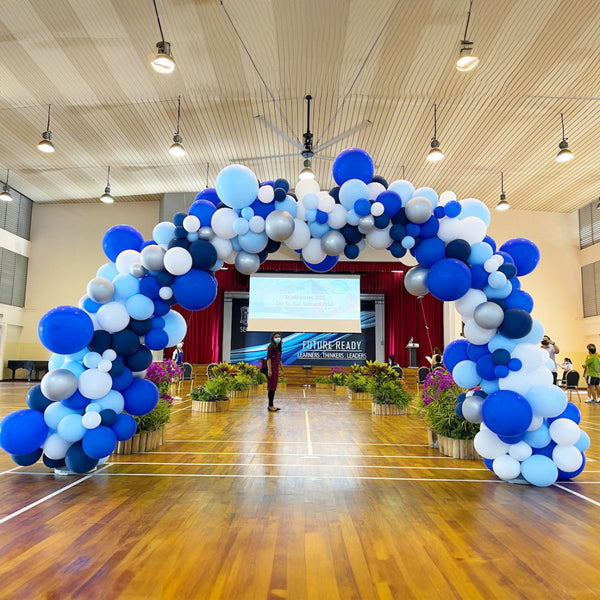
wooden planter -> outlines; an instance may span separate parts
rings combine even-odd
[[[334,387],[333,384],[320,383],[316,383],[315,385],[317,390],[332,391],[333,391]]]
[[[118,442],[115,452],[117,454],[130,454],[147,452],[155,449],[163,443],[165,431],[164,425],[161,429],[154,431],[145,431],[134,434],[134,436],[128,440]]]
[[[347,386],[340,386],[336,385],[334,390],[334,394],[336,395],[343,396],[347,396],[348,394],[348,390]]]
[[[473,439],[455,439],[440,435],[428,428],[428,439],[429,447],[438,448],[443,455],[458,459],[476,460],[480,458],[479,454],[475,451]]]
[[[368,392],[355,392],[351,390],[349,390],[349,392],[350,400],[355,401],[372,401],[372,394]]]
[[[192,412],[201,412],[205,413],[212,412],[225,412],[229,411],[229,399],[221,401],[200,401],[192,400]]]
[[[401,407],[396,404],[380,404],[374,402],[373,401],[371,405],[372,409],[372,414],[387,416],[398,415],[404,415],[408,413],[406,407]]]
[[[237,391],[230,390],[229,393],[229,398],[230,400],[239,399],[245,399],[249,398],[249,389]]]
[[[277,389],[277,391],[286,391],[287,389],[287,382],[283,383],[278,382]]]

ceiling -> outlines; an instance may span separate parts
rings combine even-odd
[[[379,173],[391,181],[404,175],[416,185],[455,191],[458,197],[478,197],[492,207],[499,201],[501,170],[508,200],[513,208],[570,212],[600,197],[600,3],[596,0],[474,0],[469,35],[482,62],[474,72],[460,73],[455,68],[468,10],[468,0],[179,0],[156,0],[166,41],[171,42],[177,67],[171,75],[156,74],[149,66],[159,34],[152,0],[4,0],[0,7],[0,169],[11,168],[10,184],[35,201],[97,201],[105,186],[107,164],[111,166],[111,188],[118,201],[156,198],[167,192],[196,192],[214,183],[218,170],[242,157],[261,180],[284,176],[294,184],[303,162],[297,148],[269,127],[269,123],[300,142],[305,125],[305,94],[314,96],[312,128],[318,146],[350,130],[350,134],[322,151],[331,158],[348,146],[359,146],[371,153]],[[446,159],[433,165],[425,160],[433,130],[433,103],[438,103],[438,137]],[[182,95],[181,134],[188,154],[179,160],[167,153],[176,127],[177,97]],[[46,156],[35,149],[46,126],[48,103],[52,104],[51,127],[56,153]],[[560,164],[554,160],[561,137],[560,112],[575,160]],[[313,165],[322,188],[333,186],[330,160],[314,160]],[[292,153],[288,158],[267,158]]]

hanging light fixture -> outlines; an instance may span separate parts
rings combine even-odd
[[[573,153],[569,149],[567,139],[565,136],[564,126],[563,113],[560,114],[561,120],[562,136],[562,140],[559,144],[559,151],[556,156],[556,162],[566,162],[572,160],[574,157]]]
[[[427,156],[427,160],[431,162],[438,162],[444,158],[444,154],[440,148],[440,144],[437,138],[437,106],[438,105],[434,104],[434,135],[431,141],[430,148],[429,152]]]
[[[161,41],[157,42],[156,46],[157,50],[156,54],[152,61],[152,66],[155,71],[166,74],[172,73],[175,67],[175,62],[172,55],[171,44],[165,41],[156,4],[156,0],[153,0],[156,16],[161,37]]]
[[[52,142],[52,133],[50,130],[51,104],[49,104],[48,109],[48,116],[47,127],[46,131],[42,133],[42,140],[37,144],[37,149],[45,153],[51,153],[55,151],[55,148]]]
[[[315,175],[311,167],[311,158],[305,158],[303,163],[304,167],[299,174],[299,180],[315,180]],[[305,154],[303,152],[303,157]]]
[[[180,118],[181,96],[179,96],[178,99],[177,122],[177,126],[176,131],[173,137],[173,143],[170,147],[169,151],[171,155],[178,157],[185,156],[186,152],[182,144],[182,139],[180,135]]]
[[[467,37],[469,23],[470,19],[473,0],[470,0],[470,2],[468,14],[465,31],[461,44],[459,58],[456,63],[457,70],[464,72],[472,70],[479,64],[479,58],[473,54],[473,42],[469,41]]]
[[[9,169],[7,169],[6,181],[3,188],[2,192],[0,194],[0,200],[5,201],[12,201],[13,199],[10,193],[8,184],[9,178]]]
[[[307,103],[307,107],[306,130],[303,134],[304,149],[301,153],[304,160],[303,163],[304,168],[302,170],[299,174],[299,180],[315,180],[315,175],[311,167],[312,159],[314,155],[313,148],[313,134],[310,129],[310,105],[312,98],[311,94],[304,96]]]
[[[501,172],[501,191],[500,200],[499,202],[496,206],[496,210],[502,211],[506,210],[510,208],[510,205],[506,198],[503,187],[503,172]]]
[[[111,204],[109,203],[114,203],[114,198],[111,194],[110,181],[110,166],[109,164],[107,174],[107,184],[105,188],[104,193],[100,196],[100,200],[104,203]]]

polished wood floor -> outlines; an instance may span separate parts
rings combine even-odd
[[[498,482],[481,462],[449,459],[426,447],[426,431],[415,416],[372,417],[368,405],[311,389],[293,388],[280,394],[280,413],[267,413],[265,400],[258,396],[231,407],[230,413],[192,414],[187,400],[177,404],[164,446],[151,453],[113,457],[100,471],[88,476],[57,476],[40,464],[25,468],[16,467],[4,453],[0,455],[0,599],[232,599],[338,599],[377,600],[526,599],[597,600],[600,596],[600,407],[582,404],[583,424],[592,439],[587,471],[575,481],[541,489]],[[0,416],[23,406],[27,383],[0,383]]]

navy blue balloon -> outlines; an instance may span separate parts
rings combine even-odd
[[[445,253],[446,247],[443,241],[438,238],[430,238],[422,241],[415,251],[415,257],[421,266],[428,268],[445,257]],[[403,227],[401,226],[395,225],[394,227]]]
[[[174,276],[170,273],[166,271],[161,271],[157,276],[157,281],[160,287],[166,287],[170,286],[173,282],[174,280]]]
[[[340,231],[348,244],[354,244],[360,242],[364,236],[360,232],[357,227],[347,224],[345,224]]]
[[[518,435],[512,436],[499,435],[500,440],[508,444],[515,444],[523,440],[525,433],[523,433]]]
[[[472,287],[478,289],[483,289],[488,283],[489,273],[485,271],[484,267],[481,265],[472,265],[470,268],[472,280]]]
[[[427,286],[432,295],[441,300],[448,301],[456,300],[462,297],[471,288],[471,273],[468,267],[463,263],[455,259],[444,259],[435,263],[429,270],[427,277]]]
[[[125,403],[124,407],[125,411],[132,415],[139,416],[146,414],[153,410],[157,404],[159,399],[159,393],[157,388],[151,381],[144,379],[134,379],[130,385],[125,389],[121,391],[124,398]]]
[[[269,214],[275,210],[275,201],[271,201],[270,203],[263,203],[257,199],[250,206],[254,211],[254,216],[260,216],[266,218]]]
[[[401,207],[398,212],[392,219],[392,223],[395,224],[401,224],[405,226],[407,225],[409,221],[408,220],[405,213],[405,207]]]
[[[184,308],[191,310],[201,310],[207,307],[215,300],[217,293],[217,286],[216,279],[210,274],[205,271],[193,268],[185,274],[176,277],[172,287],[177,302]]]
[[[398,223],[393,225],[390,229],[390,236],[393,240],[397,241],[401,241],[406,235],[406,227],[403,225]]]
[[[102,247],[105,254],[113,263],[122,251],[131,249],[138,251],[144,242],[143,236],[134,228],[128,225],[115,225],[107,230],[103,236]]]
[[[123,373],[125,368],[124,364],[121,360],[117,359],[117,360],[112,361],[112,365],[110,370],[109,373],[113,379],[119,377]]]
[[[84,435],[82,441],[82,448],[86,455],[93,459],[100,459],[108,456],[115,450],[117,442],[117,437],[113,430],[109,427],[105,425],[99,425],[98,427],[88,430]]]
[[[140,336],[145,335],[152,328],[153,324],[153,320],[150,318],[141,320],[130,319],[128,326],[128,328]],[[164,320],[163,323],[164,326]]]
[[[156,328],[157,329],[152,329],[146,334],[145,339],[145,343],[150,350],[158,351],[163,349],[167,346],[168,342],[168,335],[165,330]]]
[[[340,186],[347,181],[351,179],[358,179],[368,184],[372,181],[374,173],[374,166],[373,161],[369,154],[364,150],[359,148],[349,148],[339,153],[332,166],[332,172],[335,182]]]
[[[531,315],[527,312],[521,309],[509,309],[505,311],[503,322],[498,329],[500,334],[508,338],[514,339],[524,337],[531,331],[533,323]]]
[[[197,217],[200,222],[200,227],[210,226],[213,214],[216,212],[216,208],[214,204],[208,200],[201,199],[199,200],[195,200],[190,207],[189,214]]]
[[[216,249],[210,242],[203,240],[199,240],[192,243],[191,244],[188,250],[192,258],[192,264],[195,269],[208,270],[214,266],[218,258]]]
[[[41,446],[46,439],[49,429],[44,420],[43,414],[36,410],[26,409],[22,409],[8,414],[4,418],[0,423],[0,447],[10,454],[19,455],[24,455],[29,454]]]
[[[205,200],[211,202],[216,208],[220,201],[215,188],[206,188],[198,193],[194,199],[195,200]]]
[[[344,250],[344,254],[347,258],[352,260],[356,259],[359,255],[360,251],[358,246],[354,244],[350,244],[345,246]]]
[[[330,271],[337,263],[339,259],[339,256],[327,256],[324,260],[317,264],[312,264],[305,261],[304,260],[304,264],[310,269],[315,272],[320,273],[324,273]]]
[[[177,227],[182,226],[184,220],[187,215],[187,214],[183,212],[179,212],[174,215],[173,220],[173,224]]]
[[[434,236],[438,233],[439,229],[439,220],[435,216],[431,216],[426,222],[420,225],[420,234],[422,238],[430,238]]]
[[[325,212],[319,209],[316,214],[316,219],[317,223],[322,224],[323,224],[327,223],[329,215]]]
[[[115,433],[118,441],[124,441],[131,438],[135,434],[137,426],[134,418],[130,415],[122,413],[117,416],[115,422],[110,426]]]
[[[261,264],[262,264],[266,261],[268,257],[268,253],[264,250],[260,252],[257,255]]]
[[[511,437],[518,436],[526,432],[531,423],[533,415],[531,406],[525,397],[516,392],[508,390],[499,390],[488,395],[483,404],[482,409],[482,415],[485,423],[493,432],[499,435]]]
[[[163,300],[159,298],[153,300],[154,308],[154,316],[162,316],[167,314],[170,310],[170,305]]]
[[[138,371],[142,371],[148,368],[148,367],[152,362],[152,355],[150,349],[143,345],[139,345],[138,349],[133,354],[126,356],[124,363],[127,368],[134,372]]]
[[[159,297],[159,291],[161,286],[158,282],[157,277],[151,275],[147,275],[140,280],[140,293],[152,299]]]
[[[50,400],[42,393],[40,384],[35,384],[27,393],[26,400],[27,406],[31,409],[39,412],[43,414],[45,409],[54,402]]]
[[[112,347],[118,355],[127,356],[135,353],[138,349],[140,345],[139,336],[130,329],[127,328],[112,335]]]
[[[175,247],[187,249],[189,247],[190,243],[187,239],[175,238],[173,238],[168,244],[168,249],[175,248],[177,248]]]
[[[447,345],[443,353],[443,362],[448,371],[452,372],[454,368],[458,363],[469,359],[467,352],[469,342],[465,339],[459,339],[453,341]]]
[[[286,179],[282,178],[277,178],[279,179],[276,179],[273,185],[274,189],[281,188],[284,190],[286,194],[289,192],[290,187],[289,183]]]
[[[492,354],[492,359],[496,365],[508,365],[511,358],[511,355],[509,351],[504,349],[496,349]]]
[[[491,354],[487,354],[479,359],[476,363],[476,368],[478,375],[482,378],[486,380],[493,380],[496,378],[495,373],[495,368],[496,366],[494,362]]]
[[[387,189],[389,184],[387,180],[383,177],[378,175],[374,175],[372,179],[373,184],[374,183],[379,183],[382,185]]]
[[[78,352],[88,346],[94,335],[94,326],[92,320],[86,312],[74,306],[58,306],[46,312],[39,322],[38,331],[40,340],[45,347],[52,352],[59,354],[72,354]]]
[[[270,239],[269,240],[266,247],[265,246],[265,251],[268,255],[269,254],[276,252],[280,249],[282,243],[277,241]]]
[[[78,411],[84,409],[90,403],[90,399],[85,397],[77,390],[73,395],[66,399],[62,401],[62,404],[67,407]]]
[[[523,238],[516,238],[507,241],[500,247],[500,251],[504,252],[510,255],[513,260],[507,262],[514,262],[517,269],[517,275],[521,276],[529,273],[533,271],[539,262],[540,258],[540,252],[536,245],[530,240]]]
[[[285,189],[281,187],[277,187],[275,188],[274,189],[274,200],[275,202],[279,202],[285,200],[287,194]]]
[[[517,269],[515,265],[511,263],[504,263],[498,268],[498,272],[499,271],[506,275],[507,279],[511,279],[517,275]]]
[[[117,418],[117,414],[114,410],[110,409],[104,409],[99,412],[101,419],[101,424],[108,426],[114,424]]]
[[[42,458],[44,464],[49,468],[61,468],[65,466],[65,460],[64,458],[60,459],[52,459],[48,458],[45,454]]]
[[[117,391],[121,391],[125,389],[130,386],[133,380],[133,374],[131,370],[124,366],[122,372],[117,376],[111,376],[113,380],[112,389]]]
[[[456,259],[465,262],[467,261],[470,255],[471,251],[471,245],[466,240],[460,239],[455,239],[448,243],[446,250],[446,257]]]
[[[98,459],[90,458],[84,451],[82,447],[82,442],[76,442],[68,448],[65,458],[65,466],[71,471],[77,473],[86,473],[91,471],[98,465]]]
[[[468,358],[474,362],[476,362],[484,356],[489,355],[489,352],[487,344],[481,345],[474,344],[469,342],[467,349],[467,354]]]
[[[461,418],[464,418],[462,410],[463,403],[462,401],[458,401],[455,406],[455,411],[457,415]]]
[[[42,455],[43,449],[39,448],[29,453],[24,455],[11,455],[11,459],[18,465],[23,466],[29,466],[37,462]]]
[[[378,216],[374,218],[374,222],[375,226],[376,227],[380,229],[385,229],[390,223],[390,217],[384,213],[384,214]]]
[[[184,227],[182,226],[176,226],[174,230],[173,234],[175,238],[180,239],[187,239],[187,235],[188,233]]]
[[[340,203],[339,198],[339,194],[340,186],[335,186],[329,190],[329,195],[334,198],[335,202],[338,204]]]
[[[389,250],[392,255],[396,258],[401,258],[406,254],[407,250],[403,247],[399,241],[396,241],[390,245]]]
[[[507,308],[513,309],[512,308],[524,310],[529,313],[533,310],[534,303],[532,297],[527,292],[517,289],[513,289],[510,295],[506,297],[504,301]]]

